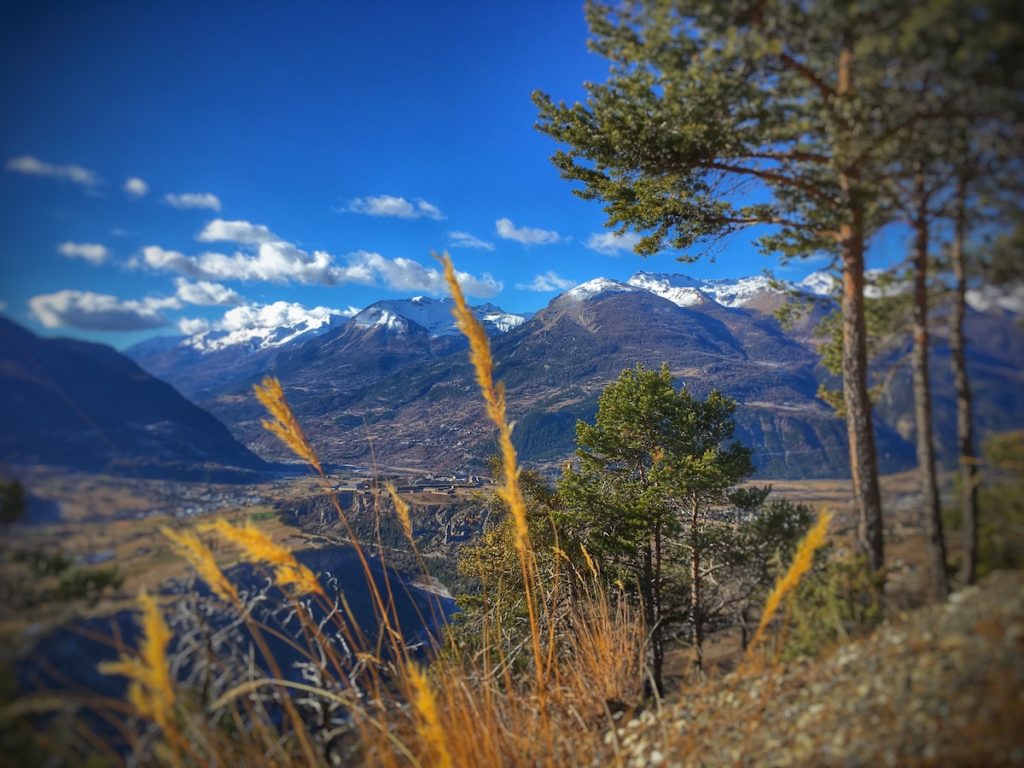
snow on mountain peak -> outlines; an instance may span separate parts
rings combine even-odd
[[[600,294],[610,292],[628,292],[642,290],[638,287],[603,277],[599,277],[583,283],[565,292],[562,296],[578,301],[587,299]]]
[[[408,321],[396,313],[383,306],[383,302],[379,302],[362,311],[351,320],[355,326],[370,328],[381,327],[397,333],[401,333],[408,329]]]
[[[212,322],[183,318],[178,327],[189,336],[181,343],[204,353],[212,352],[232,347],[245,347],[253,350],[285,345],[301,337],[320,334],[340,325],[349,316],[355,313],[354,308],[343,310],[322,307],[307,308],[297,303],[279,301],[264,305],[253,304],[234,307],[228,310],[222,319]]]
[[[680,274],[671,274],[639,272],[629,278],[629,284],[658,295],[682,307],[696,306],[710,300],[727,307],[742,307],[751,299],[764,292],[773,290],[772,281],[764,276],[712,279],[703,280]]]
[[[707,301],[708,297],[700,290],[705,284],[682,274],[661,274],[642,272],[638,272],[629,278],[628,284],[663,297],[681,307],[697,306]]]
[[[987,312],[998,309],[1014,314],[1024,314],[1024,287],[1018,287],[1008,290],[1004,290],[994,286],[985,286],[980,288],[969,289],[966,293],[966,300],[969,306],[976,311]]]
[[[398,318],[414,323],[425,328],[432,337],[459,334],[452,311],[453,303],[450,298],[438,299],[420,296],[407,299],[393,299],[380,301],[367,308],[355,319],[359,325],[386,325],[391,328],[397,328]],[[499,307],[489,303],[471,308],[481,322],[499,332],[503,333],[525,322],[526,317],[505,312]],[[372,319],[366,314],[373,310]],[[382,313],[389,313],[386,319]]]
[[[832,273],[826,270],[819,270],[808,275],[797,284],[797,288],[808,294],[815,296],[831,296],[835,291],[838,281]]]

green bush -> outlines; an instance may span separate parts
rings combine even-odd
[[[882,616],[882,608],[879,597],[881,585],[877,577],[872,575],[863,557],[852,557],[841,560],[830,560],[827,551],[819,554],[819,565],[802,580],[791,599],[789,609],[789,621],[785,630],[781,654],[784,659],[790,660],[802,656],[814,657],[835,646],[865,633],[878,624]]]

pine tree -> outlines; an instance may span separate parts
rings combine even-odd
[[[876,138],[890,130],[887,114],[871,111],[871,95],[885,88],[884,73],[859,58],[865,43],[885,29],[895,11],[885,3],[848,4],[843,2],[647,0],[618,9],[594,2],[587,5],[592,49],[612,61],[608,82],[587,84],[587,104],[555,103],[547,94],[534,94],[540,113],[539,129],[568,147],[552,157],[565,178],[582,183],[578,196],[603,201],[607,226],[621,234],[631,227],[643,234],[635,251],[648,256],[667,246],[686,250],[696,243],[760,224],[773,228],[759,241],[764,249],[792,257],[824,252],[836,255],[842,266],[842,379],[853,488],[859,516],[858,543],[875,571],[883,567],[882,514],[868,386],[864,300],[865,248],[870,235],[886,220],[887,210],[875,202],[884,158],[876,158]]]
[[[750,450],[732,441],[734,402],[715,391],[702,401],[675,387],[667,367],[655,372],[640,366],[625,371],[600,397],[595,424],[577,423],[578,467],[567,469],[558,487],[562,508],[558,520],[565,535],[579,541],[598,561],[622,572],[624,578],[637,585],[650,638],[650,664],[656,688],[661,693],[665,642],[670,626],[682,608],[689,621],[697,666],[701,666],[705,621],[702,556],[712,540],[706,524],[710,508],[728,503],[734,486],[753,472]],[[688,585],[688,601],[680,606],[675,603],[681,585]],[[686,552],[686,567],[681,569],[681,552]]]

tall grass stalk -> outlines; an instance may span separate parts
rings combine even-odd
[[[812,568],[815,553],[826,542],[828,527],[833,515],[830,511],[821,511],[816,522],[804,537],[798,546],[792,562],[784,575],[778,579],[766,602],[758,627],[746,651],[750,655],[760,642],[764,633],[787,594],[797,587],[803,577]]]
[[[504,385],[494,381],[493,364],[489,341],[485,330],[468,305],[449,255],[445,252],[440,258],[444,268],[444,275],[454,302],[453,313],[459,328],[469,341],[471,360],[488,415],[498,431],[499,452],[501,457],[502,481],[498,489],[498,495],[507,505],[513,518],[515,531],[515,545],[518,552],[523,576],[524,592],[529,617],[536,679],[539,694],[543,699],[545,682],[539,623],[534,596],[534,563],[525,503],[520,487],[516,452],[512,442],[512,430],[507,418]]]

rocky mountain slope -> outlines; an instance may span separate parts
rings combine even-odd
[[[10,321],[0,318],[0,461],[6,463],[47,464],[91,470],[177,478],[218,479],[246,475],[266,467],[263,461],[236,440],[221,422],[180,395],[174,388],[143,371],[137,364],[107,346],[64,339],[42,339]]]
[[[639,362],[652,367],[667,363],[675,376],[699,395],[717,388],[739,401],[737,438],[754,448],[761,474],[779,477],[841,476],[846,470],[846,440],[842,422],[815,394],[825,379],[810,330],[831,307],[832,276],[820,272],[795,285],[780,286],[764,277],[716,281],[641,272],[624,282],[599,277],[567,291],[530,319],[507,314],[487,304],[476,309],[490,331],[498,376],[506,382],[518,449],[526,462],[556,465],[573,447],[575,420],[594,416],[598,393],[624,369]],[[478,467],[493,449],[492,434],[483,416],[463,341],[450,320],[450,302],[421,298],[376,302],[339,326],[301,343],[296,340],[227,373],[193,396],[225,422],[242,441],[268,457],[281,455],[259,425],[261,414],[249,392],[252,381],[266,372],[279,376],[306,427],[327,460],[365,464],[374,456],[385,465],[446,469]],[[971,363],[978,393],[981,429],[1024,423],[1024,336],[1005,309],[970,313]],[[914,463],[904,348],[892,348],[881,363],[889,379],[880,398],[876,428],[883,469],[894,472]],[[952,414],[947,351],[940,331],[933,360],[940,424]],[[796,292],[814,298],[811,312],[798,327],[783,329],[772,314]],[[210,359],[175,374],[186,379],[219,370]]]

